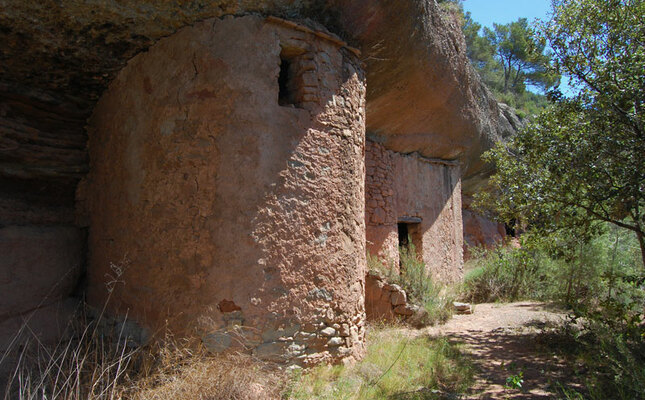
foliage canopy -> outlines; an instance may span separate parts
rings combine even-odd
[[[525,90],[525,85],[529,84],[547,89],[557,83],[558,77],[549,70],[551,56],[545,51],[546,43],[533,35],[526,18],[521,18],[516,21],[505,25],[495,24],[493,29],[484,28],[485,37],[496,52],[496,57],[503,69],[503,91],[507,92],[512,89],[517,92]]]
[[[551,57],[544,40],[539,39],[533,34],[533,30],[525,18],[521,18],[514,22],[505,25],[495,24],[493,29],[485,28],[473,20],[469,12],[463,14],[463,23],[462,27],[467,47],[467,54],[472,64],[486,84],[492,91],[497,99],[519,110],[521,116],[537,114],[547,105],[546,97],[542,94],[532,92],[526,88],[532,86],[544,91],[555,85],[559,80],[559,76],[551,66]]]
[[[565,98],[557,90],[550,93],[553,104],[506,144],[500,144],[486,155],[485,159],[495,164],[498,172],[490,179],[495,193],[481,196],[483,202],[493,206],[504,220],[521,217],[534,228],[549,231],[569,229],[579,233],[591,233],[597,221],[606,221],[636,233],[645,264],[645,118],[643,112],[645,97],[645,1],[639,0],[553,0],[554,19],[541,25],[540,35],[554,51],[555,68],[582,89],[574,98]]]

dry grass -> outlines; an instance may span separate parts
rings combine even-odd
[[[120,332],[112,336],[101,334],[94,324],[89,324],[79,335],[50,348],[34,341],[22,351],[19,364],[3,400],[39,400],[51,399],[70,400],[203,400],[230,399],[248,400],[263,399],[324,399],[432,398],[438,394],[462,394],[472,381],[472,369],[457,346],[441,339],[419,338],[413,339],[398,337],[396,328],[386,327],[369,329],[368,352],[364,360],[351,367],[339,366],[321,366],[305,373],[289,376],[276,365],[260,361],[244,354],[210,355],[200,343],[178,342],[167,337],[163,345],[142,347],[136,346]]]
[[[177,341],[169,335],[152,345],[142,346],[132,340],[127,334],[126,322],[107,321],[104,313],[115,285],[122,283],[123,271],[129,266],[129,260],[125,256],[119,264],[111,264],[111,280],[107,285],[108,299],[98,314],[87,308],[79,309],[77,315],[67,328],[65,338],[55,345],[44,345],[28,327],[29,317],[11,342],[7,351],[0,355],[0,371],[7,371],[7,365],[15,365],[8,377],[0,376],[0,396],[4,400],[156,400],[211,400],[222,399],[243,400],[280,398],[286,379],[283,372],[274,365],[262,362],[244,354],[213,355],[207,352],[200,342]]]
[[[22,343],[22,349],[17,359],[17,365],[9,377],[3,399],[38,400],[52,399],[67,400],[119,400],[123,399],[142,400],[205,400],[228,399],[250,400],[255,399],[279,399],[284,386],[283,372],[273,365],[262,362],[244,354],[212,355],[207,352],[200,343],[177,342],[168,336],[162,345],[139,347],[125,336],[122,330],[114,334],[107,334],[94,322],[88,324],[75,335],[52,346],[47,346],[39,342],[36,337]]]
[[[226,399],[243,400],[266,399],[279,399],[283,386],[283,373],[274,366],[264,363],[244,354],[235,354],[212,356],[201,350],[194,352],[177,347],[173,348],[165,347],[159,356],[159,364],[153,368],[153,373],[134,382],[127,390],[127,397],[136,400],[163,400],[170,399],[213,400]]]

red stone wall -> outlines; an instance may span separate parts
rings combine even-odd
[[[244,347],[260,358],[308,364],[361,356],[364,350],[365,227],[364,222],[364,77],[355,56],[335,43],[308,32],[257,17],[246,17],[205,21],[165,39],[130,61],[100,100],[89,123],[91,172],[79,191],[79,203],[90,217],[89,301],[100,306],[113,287],[110,312],[131,317],[151,334],[162,333],[167,327],[177,334],[198,335],[212,351]],[[289,90],[293,90],[293,104],[278,104],[281,55],[289,59]]]
[[[493,221],[478,213],[470,209],[471,198],[464,196],[463,201],[463,208],[462,212],[463,218],[464,244],[464,256],[467,260],[470,254],[469,247],[478,247],[491,248],[502,242],[506,236],[505,228],[503,224]]]
[[[368,140],[366,150],[366,223],[368,250],[395,268],[398,266],[398,236],[397,223],[407,217],[419,218],[421,221],[411,235],[418,254],[422,257],[430,273],[440,281],[451,282],[460,279],[463,271],[463,235],[462,231],[460,175],[459,167],[448,162],[433,161],[414,155],[405,155],[387,150],[381,145]]]
[[[395,192],[395,161],[396,153],[387,150],[383,146],[368,140],[366,144],[366,178],[365,182],[366,198],[366,227],[367,249],[370,254],[377,257],[391,268],[397,270],[399,269],[398,235],[397,228],[397,206]]]

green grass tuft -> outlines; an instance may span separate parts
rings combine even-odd
[[[397,333],[396,328],[369,329],[367,355],[362,361],[350,367],[340,366],[321,366],[304,373],[299,373],[294,376],[290,391],[286,396],[291,399],[381,399],[385,398],[406,399],[426,399],[439,398],[448,394],[459,394],[465,392],[473,382],[473,368],[471,363],[463,356],[459,346],[443,338],[437,339],[427,337],[411,338],[401,338]]]

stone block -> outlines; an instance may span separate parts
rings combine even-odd
[[[336,334],[336,330],[332,327],[327,327],[323,329],[319,332],[324,336],[331,337],[335,335]]]
[[[215,353],[219,353],[224,351],[228,349],[231,345],[232,341],[231,335],[226,332],[215,332],[204,335],[202,338],[202,342],[208,351]]]
[[[457,302],[453,302],[453,306],[455,310],[458,314],[471,314],[472,312],[472,308],[471,304],[467,303]]]
[[[392,305],[395,306],[406,304],[407,300],[406,292],[402,290],[395,290],[397,291],[392,291],[390,295],[390,300]]]
[[[384,285],[384,287],[385,290],[394,291],[400,291],[404,290],[398,285],[396,284],[388,284]]]
[[[394,308],[394,313],[405,316],[409,316],[414,314],[415,310],[412,306],[408,305],[400,305]]]
[[[281,338],[292,337],[300,329],[300,325],[296,324],[294,325],[286,326],[275,329],[268,329],[262,332],[261,336],[264,342],[271,342],[279,340]]]
[[[272,342],[266,343],[260,345],[253,350],[253,355],[263,360],[275,362],[280,362],[284,361],[286,354],[287,344],[283,342]]]
[[[375,224],[380,224],[384,223],[386,218],[386,214],[384,210],[379,207],[374,210],[374,212],[372,216],[372,222],[377,223]],[[377,202],[378,204],[378,199]]]
[[[414,327],[418,329],[428,325],[428,312],[422,307],[417,307],[417,309],[413,315],[409,316],[406,320],[407,323]]]

